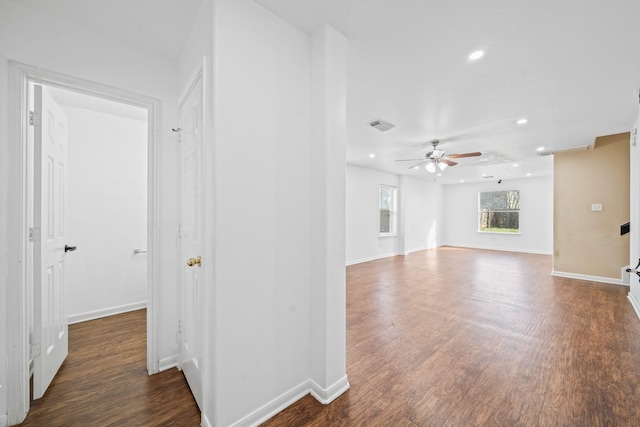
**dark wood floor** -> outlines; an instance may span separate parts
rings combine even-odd
[[[81,427],[125,426],[200,426],[200,414],[182,373],[174,368],[152,376],[147,376],[146,363],[146,309],[69,326],[69,355],[43,398],[33,403],[28,417],[20,426],[44,426],[48,427],[75,426]]]
[[[265,426],[640,426],[640,322],[627,299],[628,287],[551,277],[551,256],[443,247],[433,250],[351,266],[347,270],[347,371],[351,389],[331,404],[323,406],[309,395],[268,421]]]
[[[640,426],[640,322],[626,298],[628,287],[551,277],[551,256],[445,248],[351,266],[347,270],[347,368],[351,389],[331,404],[324,406],[307,396],[263,425],[270,426]],[[70,355],[44,398],[34,404],[24,426],[199,426],[199,413],[181,373],[174,369],[149,377],[145,365],[145,312],[140,311],[70,326]]]

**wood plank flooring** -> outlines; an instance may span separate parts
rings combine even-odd
[[[88,427],[117,426],[200,426],[200,413],[182,373],[176,369],[171,369],[152,376],[146,374],[146,309],[132,312],[72,325],[69,328],[69,355],[43,398],[33,403],[27,418],[20,426],[26,427],[37,426],[55,427],[68,426]]]
[[[267,422],[263,426],[622,426],[640,426],[640,322],[627,299],[628,287],[551,277],[551,256],[444,247],[347,267],[347,371],[351,389],[331,404],[324,406],[308,395]]]

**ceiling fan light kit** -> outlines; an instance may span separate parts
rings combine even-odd
[[[412,165],[409,169],[418,169],[418,167],[424,164],[427,171],[434,174],[438,168],[441,172],[442,171],[449,166],[454,166],[458,164],[450,159],[459,158],[474,157],[481,156],[481,152],[474,152],[459,154],[453,154],[445,158],[445,151],[437,149],[440,140],[434,140],[431,142],[433,149],[431,152],[426,153],[424,159],[399,159],[395,161],[419,161],[420,163]]]

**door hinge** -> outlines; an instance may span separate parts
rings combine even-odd
[[[39,357],[40,357],[41,353],[41,348],[40,343],[36,343],[34,344],[30,344],[29,347],[29,357],[32,359]]]
[[[30,227],[29,230],[29,241],[32,242],[39,242],[41,238],[41,229],[36,227]]]
[[[182,239],[182,228],[180,223],[178,226],[178,231],[177,233],[178,239]]]
[[[29,111],[29,125],[39,127],[41,124],[41,118],[39,113],[35,111]]]
[[[180,319],[178,322],[178,334],[182,334],[182,322]]]

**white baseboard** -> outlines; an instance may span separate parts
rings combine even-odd
[[[640,317],[640,305],[633,294],[630,291],[628,294],[628,299],[629,299],[634,310],[639,319]]]
[[[491,250],[507,252],[527,253],[531,254],[546,255],[553,255],[553,251],[548,251],[529,249],[513,248],[499,247],[481,246],[477,245],[457,244],[450,244],[448,243],[441,246],[446,246],[464,248],[486,250]]]
[[[7,415],[0,415],[0,427],[6,427],[8,426],[8,422]]]
[[[213,425],[209,420],[205,414],[202,414],[201,419],[201,427],[213,427]]]
[[[580,280],[597,282],[602,283],[618,285],[624,285],[622,279],[617,279],[608,277],[604,277],[587,275],[565,272],[553,270],[551,276],[568,278]]]
[[[323,389],[314,381],[310,379],[296,386],[239,420],[230,425],[232,427],[255,427],[266,421],[308,394],[310,394],[322,404],[329,404],[349,389],[349,383],[346,375],[327,389]]]
[[[402,255],[401,253],[390,253],[388,254],[376,255],[376,256],[359,259],[355,260],[347,261],[346,264],[348,266],[362,263],[381,259],[397,256]]]
[[[177,355],[175,355],[159,360],[158,365],[158,372],[161,372],[172,368],[177,367]]]
[[[346,375],[327,389],[324,389],[318,385],[315,381],[309,379],[310,387],[310,394],[317,400],[321,403],[326,405],[333,401],[349,389],[350,386]]]
[[[124,313],[141,309],[147,307],[147,302],[145,301],[138,302],[104,309],[102,309],[84,313],[69,315],[68,318],[68,323],[73,324],[96,319]]]
[[[251,427],[259,425],[272,417],[309,393],[309,382],[308,380],[298,385],[239,420],[230,425],[233,427]]]

